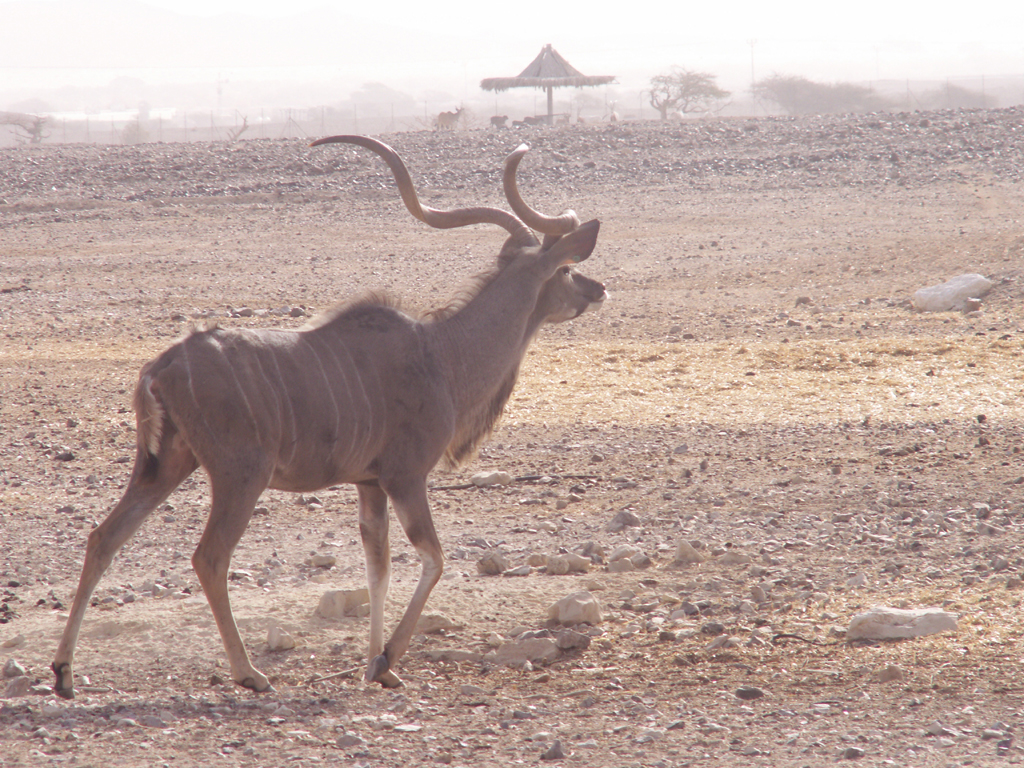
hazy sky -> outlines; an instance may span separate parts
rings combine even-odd
[[[673,65],[714,72],[723,86],[737,91],[749,87],[752,71],[758,79],[776,73],[827,81],[864,81],[1009,75],[1024,78],[1024,1],[974,0],[956,5],[887,0],[828,3],[821,0],[740,0],[684,3],[677,0],[623,0],[611,3],[572,3],[547,0],[390,0],[378,4],[311,0],[0,0],[0,101],[13,86],[76,83],[87,71],[98,81],[137,70],[146,82],[179,78],[198,80],[274,77],[287,80],[319,77],[354,84],[376,81],[417,94],[433,84],[462,98],[477,96],[481,78],[515,75],[549,42],[586,75],[616,75],[624,88],[643,89],[649,78]],[[61,31],[44,24],[23,22],[45,7],[77,18]],[[192,21],[206,36],[181,32]],[[167,23],[167,11],[174,13],[176,25]],[[140,18],[139,3],[150,7]]]
[[[824,3],[819,0],[736,0],[714,3],[684,3],[661,0],[634,0],[604,4],[553,3],[548,0],[518,0],[514,2],[467,0],[440,0],[433,2],[394,0],[375,6],[383,12],[380,20],[398,23],[407,19],[414,26],[450,30],[458,34],[480,35],[486,30],[498,38],[504,30],[522,34],[526,29],[561,31],[599,31],[603,37],[609,34],[609,26],[629,42],[640,44],[654,29],[661,38],[676,36],[680,39],[764,36],[795,40],[861,40],[867,43],[889,40],[950,43],[999,42],[1015,43],[1024,66],[1024,3],[1007,0],[978,0],[962,3],[925,4],[917,0],[860,0],[844,3]],[[331,6],[352,15],[372,16],[358,11],[358,3],[321,0],[145,0],[147,4],[202,17],[228,13],[275,18]],[[592,10],[600,6],[628,8],[629,13],[610,14]]]

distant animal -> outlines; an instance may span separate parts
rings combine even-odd
[[[491,126],[498,129],[502,129],[507,127],[508,116],[503,115],[499,116],[491,116],[490,121]]]
[[[270,689],[270,679],[252,665],[232,614],[228,587],[231,557],[248,524],[258,499],[266,488],[303,493],[346,482],[357,486],[359,532],[365,553],[370,602],[367,680],[392,688],[402,684],[394,669],[411,642],[420,614],[443,569],[443,551],[432,520],[427,493],[427,476],[443,457],[454,466],[467,460],[494,426],[513,390],[527,348],[542,325],[571,320],[607,298],[604,286],[572,269],[594,251],[600,226],[596,219],[581,225],[574,211],[548,217],[525,204],[518,190],[515,171],[528,148],[522,144],[504,162],[503,189],[512,212],[490,206],[440,210],[421,205],[405,164],[390,146],[363,136],[331,136],[312,144],[349,143],[374,151],[390,166],[403,202],[414,217],[437,229],[494,223],[509,232],[492,273],[479,278],[470,294],[424,319],[412,318],[383,297],[371,295],[326,313],[299,330],[208,328],[194,331],[143,366],[133,398],[137,429],[136,461],[122,497],[103,522],[89,534],[80,580],[54,660],[55,692],[66,699],[74,696],[73,656],[92,593],[117,552],[164,500],[200,466],[206,468],[211,488],[211,511],[191,560],[221,634],[234,682],[258,692]],[[388,501],[422,561],[421,575],[404,614],[386,643],[384,639],[384,606],[391,575]]]
[[[441,112],[437,118],[436,125],[438,130],[454,130],[459,121],[461,114],[463,111],[463,107],[459,107],[455,112]]]
[[[514,128],[529,127],[540,125],[547,121],[545,116],[525,116],[521,121],[517,120],[513,121],[512,125]]]

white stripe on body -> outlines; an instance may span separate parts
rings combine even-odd
[[[280,385],[279,395],[283,400],[287,407],[291,423],[291,451],[287,460],[284,464],[290,465],[294,458],[297,451],[298,444],[297,421],[294,409],[289,392],[288,386],[285,381],[277,360],[277,354],[278,348],[276,345],[270,349],[271,357]]]

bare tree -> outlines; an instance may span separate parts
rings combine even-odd
[[[711,110],[715,104],[728,97],[731,93],[719,87],[715,82],[716,76],[706,72],[701,72],[674,67],[670,72],[652,77],[650,82],[652,87],[647,91],[651,104],[660,114],[662,120],[668,119],[669,114],[678,111],[682,113]]]
[[[44,139],[50,137],[48,133],[44,134],[44,129],[50,118],[34,115],[15,112],[0,112],[0,125],[12,126],[19,141],[35,144],[41,143]]]
[[[247,116],[243,116],[243,120],[242,125],[235,128],[229,131],[229,141],[233,142],[239,139],[242,134],[248,129]]]

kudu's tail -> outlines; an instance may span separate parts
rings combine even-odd
[[[165,411],[164,407],[158,399],[152,389],[153,379],[147,374],[143,372],[136,389],[133,406],[136,414],[137,426],[137,439],[140,446],[144,447],[147,452],[154,457],[158,455],[160,444],[163,434]]]

